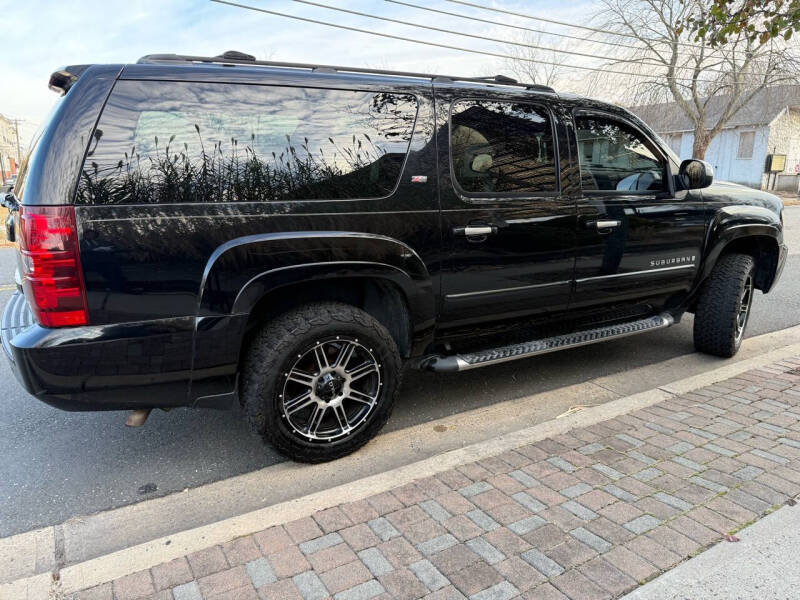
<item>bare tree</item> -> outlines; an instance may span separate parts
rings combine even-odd
[[[518,80],[530,83],[546,85],[553,87],[565,73],[565,69],[561,66],[566,62],[565,56],[557,51],[543,51],[535,48],[511,44],[507,44],[505,53],[515,58],[504,59],[503,64]],[[516,42],[530,46],[547,46],[546,39],[543,43],[543,36],[539,34],[528,33],[520,37]],[[553,64],[541,64],[544,62]]]
[[[713,48],[697,43],[694,36],[681,25],[690,17],[702,17],[709,7],[705,0],[601,0],[603,7],[592,21],[592,25],[627,37],[608,35],[607,40],[617,40],[625,43],[617,51],[618,60],[606,63],[606,68],[638,74],[629,81],[629,102],[639,105],[673,100],[693,124],[694,136],[693,156],[703,158],[710,142],[755,95],[766,87],[798,82],[798,59],[797,46],[782,39],[753,40],[744,32],[730,36],[725,43]]]

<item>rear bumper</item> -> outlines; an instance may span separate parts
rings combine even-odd
[[[10,344],[11,339],[35,323],[33,315],[23,295],[18,291],[13,294],[5,307],[0,320],[0,339],[7,358],[13,361],[13,356]]]
[[[44,402],[64,410],[114,410],[135,408],[181,406],[189,404],[189,385],[192,370],[193,318],[179,318],[140,323],[49,329],[36,324],[24,296],[17,291],[3,310],[1,336],[3,349],[17,378],[26,391]]]

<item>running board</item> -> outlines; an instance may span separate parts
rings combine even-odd
[[[603,341],[625,337],[671,326],[674,322],[673,316],[667,312],[654,317],[567,334],[499,347],[478,352],[447,356],[438,356],[430,358],[425,365],[429,370],[440,372],[449,372],[462,371],[543,354],[559,350],[587,345]]]

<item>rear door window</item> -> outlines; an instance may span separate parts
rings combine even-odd
[[[266,201],[377,198],[390,195],[397,185],[410,144],[417,113],[417,99],[411,94],[247,85],[145,81],[119,81],[100,120],[89,149],[77,195],[78,204],[117,204]]]
[[[452,104],[450,127],[450,145],[452,172],[460,190],[468,195],[491,196],[514,194],[531,194],[557,191],[554,139],[551,120],[546,110],[533,104],[468,99],[458,101]]]

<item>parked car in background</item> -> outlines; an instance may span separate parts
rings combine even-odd
[[[711,166],[699,160],[680,161],[642,121],[620,107],[501,77],[471,78],[267,62],[236,52],[214,57],[151,55],[134,64],[67,67],[53,74],[49,86],[65,94],[22,168],[18,186],[5,203],[14,213],[22,289],[5,308],[1,339],[17,376],[31,395],[66,410],[147,409],[180,406],[225,408],[240,402],[255,430],[286,455],[301,461],[326,461],[354,451],[376,434],[388,419],[398,393],[403,364],[435,371],[460,371],[668,327],[693,311],[695,346],[701,351],[729,358],[740,348],[756,290],[771,291],[786,261],[781,200],[770,194],[714,181]]]

